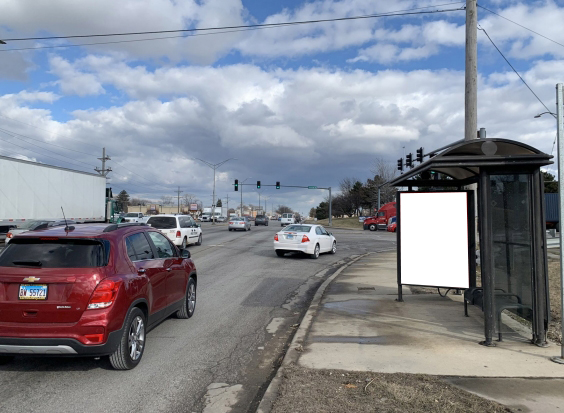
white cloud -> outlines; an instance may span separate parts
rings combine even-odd
[[[144,0],[141,4],[136,0],[122,0],[118,2],[111,0],[103,0],[80,2],[69,0],[36,1],[32,0],[3,0],[2,5],[2,14],[0,26],[9,27],[10,32],[0,29],[0,35],[5,38],[33,36],[49,34],[62,36],[104,33],[115,33],[182,29],[215,26],[227,26],[244,24],[242,17],[244,11],[241,0]],[[172,38],[164,40],[126,43],[87,47],[93,51],[113,51],[122,52],[132,57],[166,57],[173,60],[187,58],[196,63],[206,64],[226,53],[237,39],[238,35],[220,35],[189,38]],[[182,35],[173,33],[162,35],[124,36],[120,40]],[[118,40],[115,37],[101,39],[73,39],[73,43],[83,43]]]
[[[75,94],[79,96],[96,95],[105,93],[105,91],[101,84],[94,75],[88,73],[82,72],[71,64],[66,60],[58,56],[54,56],[49,59],[50,68],[51,68],[50,72],[60,78],[57,83],[64,94]]]
[[[32,92],[24,90],[14,94],[6,94],[0,96],[0,101],[10,101],[18,103],[29,102],[38,102],[53,103],[61,97],[53,92],[37,91]]]

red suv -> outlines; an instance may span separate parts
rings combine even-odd
[[[15,355],[90,356],[108,356],[112,366],[117,369],[132,369],[140,362],[145,346],[145,336],[148,331],[173,313],[179,318],[190,318],[195,311],[197,278],[195,266],[187,250],[180,250],[159,231],[144,224],[85,224],[68,227],[61,227],[16,235],[0,255],[0,363],[9,362]]]

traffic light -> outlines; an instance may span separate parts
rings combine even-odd
[[[423,161],[423,156],[424,158],[423,151],[423,147],[422,147],[418,149],[417,148],[416,154],[416,158],[417,162],[422,163]]]
[[[278,180],[276,183],[276,189],[280,189],[280,183]]]
[[[401,159],[398,159],[397,164],[397,168],[399,171],[403,171],[403,158],[399,158]]]
[[[257,181],[257,189],[260,189],[261,187],[261,182],[259,181]]]
[[[239,183],[237,179],[236,179],[234,183],[234,190],[237,191],[238,191],[238,189]]]
[[[410,153],[406,155],[406,163],[405,161],[406,167],[410,167],[411,169],[413,161],[412,160],[412,154]]]

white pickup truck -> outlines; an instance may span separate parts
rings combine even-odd
[[[140,212],[129,212],[131,213],[126,213],[122,218],[121,222],[124,223],[128,222],[131,223],[140,223],[147,222],[147,220],[151,217],[147,216],[144,216],[144,214]]]

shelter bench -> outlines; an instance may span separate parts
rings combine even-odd
[[[525,309],[532,310],[530,306],[523,305],[519,295],[512,293],[505,292],[503,289],[496,289],[494,293],[496,313],[498,324],[498,341],[502,342],[501,323],[501,315],[504,310],[509,309]],[[483,287],[472,287],[465,290],[464,295],[464,306],[465,316],[468,317],[468,303],[478,306],[484,311],[483,298]]]

